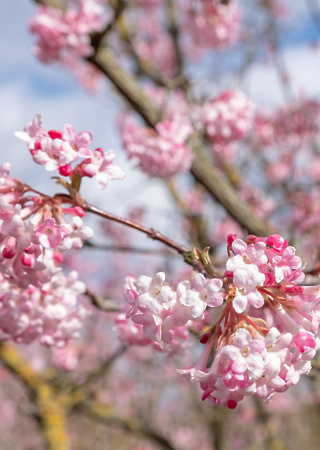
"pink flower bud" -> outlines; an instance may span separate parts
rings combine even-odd
[[[40,150],[41,148],[41,140],[40,142],[39,140],[35,142],[34,147],[35,150]]]
[[[14,247],[8,245],[4,247],[2,251],[2,256],[7,259],[11,259],[15,256],[16,252]]]
[[[224,273],[225,278],[226,277],[228,277],[232,278],[233,276],[233,272],[228,270],[227,269]]]
[[[36,260],[34,255],[32,254],[28,254],[24,252],[21,256],[21,261],[23,265],[29,267],[33,267],[35,263]]]
[[[95,149],[95,151],[100,153],[102,157],[104,154],[104,152],[102,148],[100,147],[99,147]]]
[[[63,261],[63,256],[60,252],[54,251],[53,256],[54,262],[58,265],[60,265]]]
[[[62,139],[62,132],[58,130],[50,130],[49,129],[48,134],[51,138],[52,139]]]
[[[85,216],[85,212],[84,211],[81,207],[77,206],[76,207],[68,208],[62,208],[63,212],[72,216],[77,216],[81,218]]]
[[[229,247],[231,247],[233,242],[237,239],[236,235],[232,234],[229,234],[227,237],[227,243]]]
[[[275,250],[282,253],[288,246],[288,241],[279,235],[277,234],[267,237],[266,244],[273,248]]]
[[[68,164],[67,165],[59,167],[59,172],[61,176],[66,176],[66,177],[71,175],[73,171],[72,167]]]

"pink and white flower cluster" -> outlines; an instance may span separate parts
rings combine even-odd
[[[246,243],[229,234],[228,245],[230,257],[227,262],[224,283],[226,305],[219,319],[201,339],[207,345],[201,357],[194,368],[178,371],[182,374],[199,383],[203,391],[203,399],[208,399],[212,405],[219,405],[233,409],[243,398],[254,394],[268,402],[275,392],[282,392],[298,382],[301,374],[307,374],[311,368],[310,361],[320,347],[318,333],[320,321],[320,286],[300,286],[304,279],[301,260],[295,253],[295,249],[289,246],[287,241],[277,234],[266,238],[248,237]],[[207,368],[209,356],[214,348],[213,362]]]
[[[60,205],[58,200],[37,196],[32,197],[23,195],[31,189],[18,180],[9,177],[10,163],[4,163],[0,169],[0,270],[9,282],[22,288],[27,288],[29,284],[39,287],[50,281],[51,277],[57,272],[57,268],[52,264],[48,264],[51,260],[46,258],[46,254],[52,250],[63,251],[73,248],[81,248],[84,240],[92,237],[93,233],[92,229],[84,225],[81,219],[84,215],[83,209],[79,207],[65,208]],[[72,215],[71,224],[66,220],[65,214]]]
[[[38,113],[31,122],[27,124],[23,131],[16,132],[15,135],[22,140],[26,142],[33,159],[38,165],[44,165],[46,170],[50,171],[59,170],[60,175],[71,178],[75,175],[82,177],[95,177],[100,189],[104,189],[107,185],[109,180],[122,180],[124,177],[124,172],[116,165],[112,164],[117,152],[110,150],[104,152],[101,148],[97,148],[93,151],[88,147],[94,138],[90,131],[83,131],[77,134],[74,129],[70,124],[65,124],[63,132],[56,130],[51,130],[47,131],[42,128],[42,116]],[[71,166],[80,158],[84,159],[74,167]]]
[[[45,5],[41,5],[37,7],[36,15],[30,20],[29,25],[30,33],[37,35],[37,43],[34,49],[34,53],[41,62],[46,63],[51,63],[57,60],[63,65],[72,70],[86,88],[92,91],[96,91],[98,84],[98,72],[82,59],[91,55],[92,51],[90,33],[102,30],[105,25],[112,17],[111,10],[106,8],[106,2],[99,0],[82,0],[78,2],[68,1],[66,10],[64,11]],[[86,77],[86,73],[94,78],[94,83]],[[71,8],[77,3],[77,9]]]
[[[269,112],[261,112],[256,115],[254,122],[254,130],[253,143],[257,148],[276,145],[280,145],[297,149],[309,143],[313,142],[319,133],[320,123],[320,104],[318,101],[303,98],[290,104],[284,108],[280,108],[273,113]]]
[[[242,91],[232,91],[228,90],[222,92],[220,96],[203,105],[200,115],[201,121],[205,129],[207,135],[212,142],[212,146],[213,150],[218,151],[225,150],[226,147],[236,141],[242,140],[250,130],[253,124],[253,104]]]
[[[87,311],[78,302],[77,297],[86,291],[85,285],[77,280],[77,275],[75,271],[66,276],[61,272],[62,252],[74,248],[81,248],[84,240],[92,238],[93,230],[82,223],[85,213],[81,206],[82,199],[79,193],[81,178],[85,176],[96,177],[100,188],[104,188],[110,179],[122,179],[124,175],[120,168],[112,164],[115,154],[113,150],[104,153],[100,148],[93,151],[88,148],[93,136],[88,130],[77,134],[71,125],[66,124],[63,133],[56,130],[45,131],[42,127],[42,119],[40,115],[36,115],[33,121],[26,126],[24,131],[15,133],[18,137],[25,141],[35,162],[45,166],[48,171],[58,170],[61,176],[70,177],[71,183],[59,179],[72,195],[62,194],[51,197],[41,193],[19,180],[10,178],[10,163],[5,163],[0,168],[0,288],[1,292],[0,311],[0,340],[12,339],[18,342],[26,343],[38,338],[42,344],[62,346],[71,338],[76,337]],[[79,158],[83,160],[74,167],[70,166]],[[67,221],[67,215],[72,219]]]
[[[120,125],[124,148],[129,158],[137,158],[139,166],[142,170],[152,176],[168,178],[180,172],[188,170],[191,166],[192,160],[192,152],[187,142],[193,131],[193,126],[183,117],[178,115],[157,123],[155,130],[140,125],[136,123],[129,117],[124,117]]]
[[[78,280],[76,271],[70,272],[67,277],[59,270],[48,282],[39,287],[30,284],[28,287],[22,288],[10,282],[4,273],[0,273],[0,341],[9,340],[27,344],[38,338],[42,345],[63,347],[70,339],[77,338],[84,320],[88,315],[88,309],[79,303],[79,296],[84,293],[86,289],[85,284]],[[54,257],[52,253],[47,253],[45,262],[46,266],[54,264]]]
[[[39,195],[25,195],[33,189],[19,181],[10,177],[10,163],[4,163],[0,169],[0,340],[12,339],[26,344],[39,337],[41,344],[62,346],[71,338],[76,337],[83,321],[87,314],[85,308],[78,304],[78,296],[85,292],[85,285],[77,279],[77,272],[72,272],[66,278],[59,267],[62,260],[61,251],[82,246],[83,240],[91,238],[93,234],[92,229],[84,225],[81,219],[85,212],[79,207],[64,208],[57,199]],[[73,218],[70,224],[65,217],[67,213]]]
[[[37,57],[43,62],[47,63],[55,60],[59,60],[64,56],[63,52],[69,52],[80,57],[90,55],[92,51],[89,34],[94,31],[98,31],[102,29],[106,16],[102,0],[81,0],[78,4],[78,10],[70,9],[71,3],[70,1],[68,7],[64,12],[58,9],[42,5],[38,6],[36,16],[31,19],[29,25],[30,31],[38,36],[38,40],[37,45],[34,51]]]
[[[223,301],[223,294],[219,292],[223,281],[216,279],[208,280],[201,274],[197,274],[192,281],[181,281],[175,290],[165,282],[165,276],[164,272],[159,272],[154,279],[147,276],[140,276],[139,278],[129,277],[127,281],[127,287],[125,291],[125,299],[130,308],[126,315],[126,319],[131,319],[137,327],[134,331],[131,324],[121,330],[124,337],[128,342],[128,330],[132,330],[132,343],[140,345],[146,340],[153,341],[159,348],[172,354],[173,350],[177,351],[182,341],[188,338],[188,329],[193,321],[201,321],[204,317],[204,312],[208,306],[220,306]],[[123,339],[120,331],[119,333],[119,339]],[[143,341],[141,331],[143,331],[144,340]]]
[[[156,125],[156,129],[147,128],[135,122],[130,116],[126,115],[121,116],[119,120],[119,125],[124,147],[128,157],[137,159],[139,168],[150,175],[168,178],[177,174],[190,168],[193,158],[192,151],[188,144],[188,139],[194,133],[194,128],[190,114],[190,108],[183,92],[177,89],[169,93],[165,89],[157,87],[153,85],[148,85],[145,89],[146,93],[161,112],[164,119]]]
[[[136,27],[137,32],[134,37],[133,42],[136,51],[139,57],[148,64],[152,61],[153,66],[169,77],[173,77],[177,73],[177,68],[174,49],[171,38],[166,30],[161,25],[159,19],[161,15],[158,10],[152,10],[148,12],[148,20],[146,20],[145,15],[138,16]]]
[[[214,339],[210,337],[203,353],[195,367],[191,369],[177,371],[183,375],[188,377],[195,382],[199,382],[203,391],[202,400],[206,399],[214,406],[219,405],[232,409],[236,407],[238,402],[248,396],[256,395],[268,402],[275,392],[284,392],[291,386],[297,384],[301,375],[309,372],[311,368],[310,360],[315,356],[316,342],[313,334],[307,331],[301,331],[294,335],[289,332],[281,332],[275,327],[269,329],[265,337],[250,326],[241,326],[227,338],[222,337],[219,345],[214,355],[214,359],[211,366],[207,368],[208,361],[213,345]]]
[[[233,45],[238,39],[241,16],[241,12],[239,6],[232,0],[225,4],[217,0],[188,0],[182,2],[182,7],[186,10],[188,17],[184,25],[187,32],[194,42],[200,46],[220,50]]]
[[[181,281],[175,290],[165,283],[165,273],[158,273],[155,279],[143,275],[137,279],[131,278],[124,297],[131,308],[126,316],[141,326],[145,337],[159,344],[162,349],[170,351],[170,340],[179,327],[189,327],[194,322],[202,321],[205,310],[225,305],[219,317],[202,336],[201,341],[205,346],[202,356],[193,368],[178,371],[192,381],[199,382],[205,398],[213,405],[219,405],[233,409],[245,396],[256,395],[268,402],[275,392],[282,392],[298,382],[301,374],[307,374],[311,368],[310,361],[320,347],[319,333],[320,315],[320,286],[300,286],[305,277],[301,260],[285,239],[276,234],[263,238],[248,236],[245,242],[233,235],[228,235],[228,250],[229,258],[226,264],[226,271],[223,278],[209,279],[198,273],[192,281]],[[213,352],[213,359],[208,368],[209,359]]]

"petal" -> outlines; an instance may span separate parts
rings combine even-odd
[[[243,240],[239,239],[235,239],[232,244],[232,249],[236,255],[241,255],[246,251],[247,247],[246,243]]]
[[[245,309],[247,305],[247,300],[246,296],[242,295],[237,289],[237,293],[233,301],[233,306],[236,312],[238,313],[242,313]]]

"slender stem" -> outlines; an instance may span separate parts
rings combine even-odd
[[[107,359],[101,363],[101,365],[96,369],[91,372],[86,376],[85,380],[78,384],[73,387],[74,390],[77,390],[82,389],[89,384],[97,380],[101,379],[102,376],[106,374],[116,360],[124,354],[128,347],[126,346],[121,346]]]
[[[186,247],[179,244],[157,231],[152,228],[149,228],[143,225],[129,219],[114,215],[96,207],[87,203],[82,204],[82,208],[86,211],[107,219],[117,222],[140,231],[145,234],[151,239],[160,241],[180,254],[184,256],[188,250]]]
[[[194,256],[193,251],[185,246],[179,244],[157,231],[152,228],[149,228],[139,223],[107,212],[85,202],[81,206],[85,212],[89,212],[104,218],[110,220],[117,222],[129,227],[137,230],[145,234],[150,238],[161,242],[178,253],[183,256],[185,262],[195,268],[199,272],[208,277],[208,274],[204,268],[197,260]]]
[[[126,253],[146,254],[158,256],[159,254],[165,256],[171,257],[175,257],[177,256],[169,251],[163,250],[165,251],[160,251],[148,248],[140,248],[136,247],[126,246],[101,245],[93,243],[89,241],[85,241],[84,246],[86,247],[107,251]]]

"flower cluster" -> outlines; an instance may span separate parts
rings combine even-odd
[[[77,337],[84,320],[88,314],[88,310],[80,304],[78,297],[86,291],[85,285],[77,279],[76,271],[70,272],[67,277],[59,270],[48,282],[39,287],[30,284],[23,289],[9,281],[5,274],[0,273],[0,342],[9,339],[19,343],[27,344],[38,338],[42,345],[50,346],[54,345],[59,347],[63,346],[71,339]],[[53,253],[46,253],[45,265],[49,266],[55,263]]]
[[[188,335],[188,329],[193,321],[201,321],[204,317],[204,312],[207,306],[218,306],[222,304],[223,294],[219,292],[223,281],[216,279],[208,280],[201,274],[197,274],[192,281],[181,281],[175,290],[165,282],[165,274],[161,272],[154,278],[141,276],[137,279],[129,277],[125,294],[125,299],[130,308],[126,315],[127,319],[131,318],[135,325],[139,325],[132,336],[132,342],[141,345],[142,338],[141,333],[142,327],[144,338],[155,342],[161,349],[170,353],[177,350],[180,344],[178,338],[186,339]],[[121,330],[127,340],[128,329],[132,330],[132,325]],[[121,332],[119,338],[122,339]]]
[[[320,104],[316,101],[303,98],[289,105],[285,108],[281,108],[273,113],[269,112],[261,112],[256,115],[254,122],[254,128],[253,145],[259,148],[269,146],[282,144],[288,147],[299,148],[304,145],[313,141],[319,132],[320,122]]]
[[[1,293],[0,312],[0,340],[12,339],[18,342],[28,343],[38,337],[42,344],[62,346],[71,338],[76,336],[83,320],[87,314],[86,310],[78,304],[77,296],[85,291],[85,285],[77,280],[76,272],[70,273],[68,277],[63,275],[59,266],[62,260],[61,252],[74,248],[81,248],[84,240],[92,238],[93,230],[82,223],[85,213],[81,206],[82,200],[78,191],[82,176],[96,177],[100,188],[104,188],[110,179],[122,179],[124,175],[120,168],[112,164],[115,154],[113,150],[104,153],[101,148],[91,151],[88,147],[94,137],[87,131],[77,134],[71,125],[65,125],[63,133],[55,130],[46,131],[42,127],[41,115],[36,115],[33,121],[26,126],[24,131],[15,133],[18,137],[25,141],[35,162],[45,166],[48,171],[58,170],[61,176],[70,178],[71,184],[60,178],[59,182],[68,189],[71,195],[63,194],[51,197],[36,191],[21,181],[10,177],[10,163],[5,163],[0,168],[0,286]],[[70,166],[80,157],[84,159],[74,167]],[[71,216],[71,221],[67,221],[67,216]]]
[[[124,147],[129,158],[137,158],[139,167],[149,175],[167,178],[189,169],[192,161],[192,152],[186,142],[192,133],[193,129],[189,122],[178,115],[173,118],[157,123],[155,130],[138,125],[128,117],[123,118],[121,125],[121,130]]]
[[[104,13],[103,9],[102,2],[98,0],[81,0],[78,7],[78,11],[68,8],[65,12],[48,6],[41,5],[37,7],[37,12],[35,17],[31,19],[29,25],[31,33],[38,35],[37,45],[34,51],[37,57],[43,62],[47,63],[56,60],[60,60],[63,56],[63,52],[68,52],[73,53],[79,56],[88,56],[92,52],[89,34],[93,31],[102,30]]]
[[[159,22],[159,11],[155,10],[148,13],[148,19],[146,22],[144,14],[138,17],[136,25],[137,32],[133,40],[134,47],[139,57],[148,64],[150,60],[155,68],[170,77],[174,76],[176,74],[177,70],[175,59],[175,53],[171,38],[165,30],[164,30]]]
[[[82,131],[78,135],[70,124],[65,124],[63,132],[56,130],[51,130],[47,131],[42,128],[42,118],[39,113],[34,117],[33,121],[26,125],[24,131],[16,132],[16,136],[26,142],[33,159],[37,164],[44,165],[46,170],[50,171],[59,170],[60,175],[73,179],[74,176],[87,177],[91,177],[95,176],[100,189],[104,189],[107,185],[109,180],[122,180],[124,177],[124,172],[117,166],[112,164],[116,154],[114,150],[110,150],[104,153],[100,147],[93,151],[88,148],[93,139],[93,134],[89,131]],[[70,164],[74,163],[80,158],[84,159],[74,167]]]
[[[289,246],[287,241],[279,235],[272,235],[266,238],[249,236],[245,242],[229,234],[228,239],[228,258],[224,277],[209,279],[198,273],[192,281],[181,281],[175,290],[165,283],[165,275],[159,272],[155,279],[143,276],[131,280],[124,297],[131,307],[127,315],[136,324],[141,324],[145,338],[155,341],[165,350],[170,350],[170,342],[177,328],[189,326],[194,321],[202,321],[205,310],[211,307],[224,306],[219,318],[202,336],[201,341],[205,346],[202,356],[193,368],[178,371],[193,381],[199,382],[203,392],[203,399],[208,399],[212,405],[219,405],[233,409],[245,396],[256,395],[268,402],[275,392],[282,392],[298,382],[301,374],[309,373],[311,366],[310,361],[320,347],[318,332],[320,321],[320,286],[301,286],[304,276],[301,258],[295,255],[295,249]],[[214,355],[209,367],[208,362],[212,351]]]
[[[219,405],[232,409],[236,407],[238,402],[247,396],[256,395],[268,402],[275,392],[283,392],[298,382],[301,374],[309,373],[311,366],[310,360],[314,357],[316,344],[313,334],[306,331],[302,331],[294,335],[290,333],[280,333],[278,329],[274,327],[270,329],[265,337],[258,333],[254,333],[252,328],[240,327],[227,339],[218,348],[214,356],[214,360],[209,369],[206,368],[212,348],[212,342],[207,345],[200,359],[194,368],[187,370],[178,370],[181,374],[189,377],[193,381],[199,382],[203,393],[203,400],[207,399],[214,406]]]
[[[253,123],[253,106],[251,101],[240,91],[225,91],[218,97],[203,105],[201,113],[201,120],[205,128],[206,133],[212,142],[212,146],[213,150],[218,150],[223,149],[233,142],[243,139],[249,131]]]
[[[319,286],[303,287],[299,285],[304,279],[301,260],[295,253],[295,249],[289,246],[287,241],[277,234],[266,238],[248,237],[246,243],[229,234],[228,245],[230,257],[227,262],[224,283],[224,293],[226,305],[219,319],[201,339],[206,345],[204,352],[194,368],[178,371],[193,381],[199,382],[203,392],[203,399],[208,399],[212,405],[220,405],[233,409],[243,398],[254,394],[268,402],[275,392],[282,392],[298,382],[301,374],[309,373],[311,366],[310,362],[319,346],[318,330],[320,321],[319,310],[320,291]],[[215,351],[212,365],[207,369],[208,359],[214,347]]]
[[[238,6],[235,2],[231,1],[225,4],[217,0],[188,0],[181,5],[187,10],[188,20],[186,20],[185,27],[188,31],[188,35],[192,36],[192,40],[202,47],[214,48],[220,50],[230,46],[235,43],[238,37],[241,16],[241,12]]]
[[[106,10],[105,6],[101,0],[81,0],[78,4],[77,11],[69,7],[75,2],[69,2],[68,8],[64,12],[49,6],[43,5],[38,6],[36,14],[30,21],[29,26],[30,32],[36,35],[38,39],[34,52],[38,59],[44,63],[49,63],[57,61],[72,70],[84,84],[93,90],[97,89],[89,80],[85,80],[85,72],[92,73],[92,68],[80,59],[90,55],[92,52],[90,33],[101,30],[111,17],[111,12]]]

